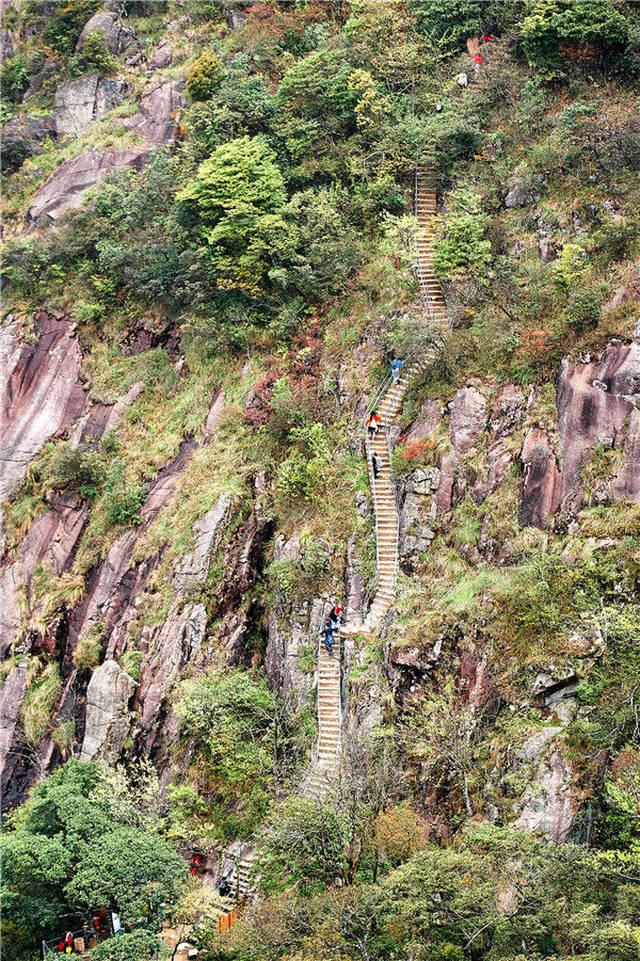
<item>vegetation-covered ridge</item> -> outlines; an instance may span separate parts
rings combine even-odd
[[[326,2],[11,0],[1,11],[5,310],[2,323],[0,627],[3,791],[3,951],[25,961],[107,908],[118,913],[125,933],[92,946],[91,958],[135,961],[166,953],[171,932],[184,931],[205,959],[473,961],[531,958],[636,959],[640,950],[640,753],[638,715],[640,616],[640,355],[638,250],[640,233],[639,10],[631,0],[333,0]],[[318,633],[338,600],[354,625],[364,620],[376,585],[375,521],[361,423],[393,355],[416,360],[393,430],[399,567],[395,599],[375,632],[342,637],[342,769],[331,794],[319,800],[297,795],[317,743]],[[433,169],[439,203],[416,250],[443,290],[447,325],[436,334],[425,312],[416,275],[415,162]],[[230,931],[220,932],[217,918],[248,850],[258,894]]]

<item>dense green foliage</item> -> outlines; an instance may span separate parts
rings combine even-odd
[[[11,828],[1,838],[3,899],[5,917],[22,949],[32,940],[33,945],[71,926],[80,926],[101,904],[119,912],[124,924],[154,924],[162,902],[173,899],[184,882],[186,870],[183,860],[155,833],[135,824],[135,802],[131,799],[124,808],[117,803],[120,799],[105,786],[105,777],[99,765],[73,761],[35,787],[25,805],[12,815]],[[7,944],[8,957],[21,957],[20,951],[13,956],[10,940]]]
[[[78,138],[38,144],[17,133],[3,151],[7,224],[4,265],[8,308],[30,344],[34,310],[71,315],[83,355],[82,378],[93,404],[118,405],[119,424],[99,441],[57,438],[44,445],[6,509],[7,564],[23,553],[23,539],[46,512],[82,511],[81,530],[64,574],[47,557],[20,584],[19,639],[1,678],[25,661],[27,688],[18,718],[27,780],[48,748],[54,764],[77,751],[86,684],[108,650],[135,681],[168,687],[154,728],[145,732],[136,713],[122,754],[130,759],[144,742],[168,776],[161,800],[155,783],[71,761],[37,784],[7,822],[2,842],[5,954],[15,961],[33,961],[40,940],[85,919],[99,903],[117,909],[130,931],[96,949],[96,961],[142,960],[158,949],[157,918],[163,901],[191,926],[204,961],[559,961],[637,961],[640,938],[640,730],[640,511],[613,489],[632,453],[625,449],[630,420],[587,450],[573,488],[555,515],[531,527],[523,499],[523,444],[537,430],[548,439],[550,465],[564,469],[555,387],[559,362],[597,357],[612,338],[630,340],[637,320],[640,166],[637,90],[640,12],[632,0],[448,0],[117,4],[136,40],[121,54],[110,54],[100,33],[75,46],[97,3],[74,0],[4,10],[14,46],[3,72],[2,117],[36,122],[52,111],[55,88],[73,77],[123,75],[134,87],[128,100]],[[407,507],[395,619],[386,620],[383,637],[349,637],[345,655],[346,717],[373,729],[366,739],[345,728],[341,781],[323,805],[294,798],[315,738],[317,621],[346,589],[370,597],[375,567],[368,480],[361,454],[361,416],[393,353],[419,358],[402,411],[394,460]],[[23,228],[32,195],[59,164],[85,149],[120,151],[141,145],[124,121],[136,110],[147,72],[152,81],[185,77],[187,106],[176,114],[176,143],[148,151],[143,168],[109,175],[53,230]],[[248,838],[257,845],[256,874],[264,901],[220,938],[215,890],[185,882],[185,861],[171,845],[212,854]],[[432,265],[444,288],[451,327],[435,332],[415,296],[412,201],[415,162],[432,167],[439,197]],[[108,603],[74,645],[73,619],[118,539],[133,545],[121,583],[143,584],[115,641]],[[198,523],[225,493],[232,505],[209,554],[207,575],[179,593],[175,577],[194,550]],[[527,806],[550,834],[548,797],[574,819],[562,842],[524,834],[514,823]],[[201,637],[189,621],[165,664],[150,666],[161,631],[194,610],[207,621]],[[449,403],[460,389],[482,395],[477,434]],[[160,40],[170,40],[172,64],[152,74],[149,61]],[[451,512],[432,497],[435,475],[451,480]],[[476,75],[465,41],[487,34]],[[160,511],[147,498],[158,480],[173,491]],[[549,674],[560,679],[550,698],[535,686]]]

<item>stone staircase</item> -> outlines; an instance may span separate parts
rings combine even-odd
[[[378,478],[374,479],[370,469],[370,481],[373,493],[376,518],[377,558],[377,587],[368,613],[360,630],[366,633],[376,630],[394,601],[396,590],[399,519],[387,432],[400,410],[414,367],[410,366],[404,369],[397,384],[390,384],[377,407],[381,420],[381,428],[367,449],[369,464],[371,453],[376,453],[379,466]],[[445,302],[439,282],[434,272],[432,242],[436,227],[437,200],[432,167],[423,166],[416,169],[415,190],[415,213],[419,226],[415,241],[416,249],[416,266],[422,294],[431,322],[444,326],[448,322]]]
[[[390,384],[377,405],[381,426],[372,442],[366,442],[376,516],[377,558],[377,587],[363,625],[350,627],[350,631],[374,632],[395,599],[398,556],[398,531],[399,519],[387,431],[399,412],[415,366],[409,365],[404,368],[397,384]],[[341,744],[342,717],[341,698],[340,637],[338,636],[331,657],[322,643],[319,648],[318,663],[317,706],[319,735],[315,762],[302,784],[299,793],[301,797],[317,801],[325,799],[338,772]],[[431,320],[443,325],[447,323],[446,306],[432,264],[432,239],[435,231],[436,197],[432,171],[426,166],[416,172],[416,216],[420,225],[416,239],[417,270],[423,294]],[[234,920],[238,904],[250,899],[256,887],[252,869],[256,850],[255,841],[237,861],[234,891],[224,901],[222,916]],[[374,480],[370,465],[373,451],[377,454],[379,466],[378,477]]]
[[[429,313],[435,323],[444,325],[448,323],[446,308],[440,284],[433,270],[433,255],[432,242],[436,227],[437,203],[433,169],[427,166],[417,167],[415,182],[415,215],[419,224],[416,240],[416,265],[423,296],[428,305]]]
[[[333,655],[329,655],[324,645],[320,643],[318,658],[317,710],[318,714],[318,741],[315,760],[298,793],[300,797],[320,802],[325,799],[338,770],[340,750],[342,717],[341,702],[340,639],[338,635],[334,646]],[[222,900],[220,908],[221,918],[230,918],[239,905],[255,896],[256,879],[253,874],[253,863],[255,858],[258,833],[245,853],[236,860],[232,892]],[[224,921],[219,921],[220,927],[224,929]]]
[[[318,685],[317,694],[318,728],[319,732],[316,761],[310,773],[303,783],[300,793],[302,797],[320,801],[325,798],[337,772],[340,754],[342,718],[341,699],[340,639],[338,635],[334,647],[333,656],[330,656],[323,644],[320,645],[318,660]]]

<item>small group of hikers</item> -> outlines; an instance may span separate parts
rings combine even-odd
[[[374,441],[378,430],[381,424],[381,418],[375,407],[369,414],[365,422],[371,444]],[[402,368],[405,366],[403,361],[396,357],[391,362],[391,375],[393,385],[397,385],[401,375]],[[374,451],[371,456],[372,471],[374,480],[378,478],[380,470],[380,459]]]
[[[324,645],[328,652],[330,657],[333,657],[333,652],[335,641],[334,634],[340,631],[343,618],[343,606],[337,603],[330,613],[329,618],[324,628],[320,633],[320,636],[323,641]]]

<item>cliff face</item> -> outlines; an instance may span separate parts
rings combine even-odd
[[[331,603],[342,596],[351,621],[362,615],[364,588],[355,538],[349,539],[346,553],[320,593],[256,595],[254,587],[269,562],[302,570],[304,548],[298,537],[277,532],[260,505],[265,493],[265,478],[254,478],[254,506],[242,507],[233,492],[221,493],[213,507],[193,524],[192,550],[171,562],[172,595],[162,619],[139,626],[139,605],[157,590],[157,577],[169,545],[165,543],[152,552],[139,550],[157,517],[174,510],[181,495],[180,482],[195,453],[213,442],[225,411],[225,394],[214,391],[201,435],[188,441],[148,486],[136,526],[119,535],[99,561],[85,571],[80,593],[46,619],[34,583],[43,564],[50,565],[56,578],[72,577],[77,550],[91,512],[78,494],[53,492],[23,538],[4,552],[1,571],[3,656],[11,658],[2,693],[4,784],[8,803],[22,799],[33,779],[52,769],[69,751],[84,759],[99,757],[115,763],[122,751],[150,755],[167,781],[179,725],[171,703],[177,684],[188,675],[205,671],[223,649],[227,664],[246,663],[254,656],[256,628],[264,634],[264,667],[272,685],[295,707],[307,703],[314,675],[301,667],[306,646],[314,643]],[[417,443],[444,431],[449,442],[433,466],[417,468],[402,479],[400,562],[410,578],[424,571],[434,539],[467,495],[479,506],[517,478],[519,523],[547,529],[573,523],[584,497],[584,468],[598,445],[620,453],[615,470],[599,491],[600,500],[623,497],[639,503],[637,402],[640,398],[640,346],[613,340],[599,356],[563,362],[558,373],[555,419],[537,419],[535,394],[508,385],[495,394],[480,381],[460,388],[450,398],[428,399],[400,435],[397,444]],[[68,319],[36,314],[33,342],[22,347],[10,327],[5,329],[2,445],[11,455],[4,463],[5,497],[17,488],[31,460],[48,440],[65,438],[77,449],[92,450],[141,394],[136,385],[122,402],[111,405],[92,401],[80,378],[82,352]],[[389,686],[397,705],[406,705],[439,685],[440,670],[454,671],[461,707],[479,716],[506,696],[495,692],[498,663],[484,643],[443,651],[441,639],[432,650],[404,645],[390,619],[381,668],[373,670],[348,638],[345,645],[345,667],[365,675],[349,692],[349,709],[358,725],[370,726],[379,716]],[[541,739],[533,732],[505,764],[513,772],[529,771],[530,783],[515,809],[521,825],[565,838],[582,794],[571,789],[571,768],[560,744],[566,722],[576,713],[575,686],[563,681],[561,663],[542,665],[528,695],[555,722]],[[30,662],[44,655],[58,665],[60,685],[38,742],[28,741],[23,725]],[[499,564],[506,546],[483,527],[477,541],[477,556]],[[98,638],[100,666],[91,673],[78,660],[78,649],[89,638]],[[214,557],[223,570],[212,593],[207,578]],[[71,720],[72,741],[61,747],[56,733]],[[125,669],[131,651],[137,658],[134,678]]]

